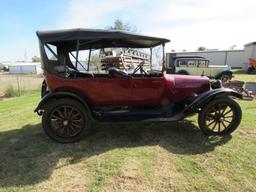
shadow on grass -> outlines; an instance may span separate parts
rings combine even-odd
[[[232,136],[224,137],[205,137],[198,128],[189,121],[183,121],[172,123],[151,123],[143,124],[139,123],[133,124],[102,124],[96,125],[95,131],[90,135],[78,143],[70,144],[62,144],[56,143],[48,138],[43,132],[40,124],[34,125],[27,125],[20,129],[3,132],[0,132],[0,187],[9,187],[31,185],[39,183],[48,179],[54,169],[58,169],[58,163],[61,158],[69,158],[68,164],[73,164],[90,157],[96,155],[118,148],[128,148],[144,146],[153,146],[157,145],[163,147],[171,153],[180,154],[200,154],[213,151],[216,146],[224,144],[230,140]]]

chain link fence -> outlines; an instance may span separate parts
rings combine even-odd
[[[11,89],[15,90],[19,96],[22,92],[28,90],[35,90],[40,89],[43,79],[43,77],[38,75],[24,75],[18,74],[20,75],[4,74],[0,74],[0,97],[6,95],[6,92]]]

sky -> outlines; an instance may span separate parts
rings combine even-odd
[[[104,28],[113,24],[115,19],[120,19],[137,27],[138,31],[143,34],[160,37],[164,37],[172,40],[166,47],[166,52],[187,50],[188,51],[194,51],[201,46],[211,49],[230,49],[234,44],[236,49],[243,49],[244,44],[256,41],[256,0],[96,0],[16,0],[0,0],[0,61],[13,61],[30,60],[33,55],[39,56],[38,41],[36,35],[36,30],[45,30],[75,28],[81,27],[86,28]]]

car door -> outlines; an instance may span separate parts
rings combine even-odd
[[[90,98],[94,101],[96,105],[110,105],[114,106],[115,105],[119,106],[124,105],[129,105],[131,101],[132,95],[131,80],[127,78],[95,78],[88,80],[91,82],[87,82],[88,86],[87,92],[89,93]]]
[[[198,61],[194,59],[190,59],[189,61],[188,59],[188,63],[187,70],[190,76],[191,75],[198,75],[198,69],[197,65]]]
[[[198,75],[211,76],[211,71],[208,65],[209,65],[209,61],[207,60],[198,60]]]
[[[136,77],[138,78],[134,78],[131,80],[132,94],[132,104],[135,105],[141,106],[150,105],[157,105],[160,103],[161,97],[164,91],[165,86],[164,79],[163,77]]]

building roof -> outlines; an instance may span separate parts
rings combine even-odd
[[[34,63],[32,62],[27,63],[23,62],[7,62],[5,63],[1,63],[9,67],[14,66],[37,66],[42,64],[39,62]]]
[[[252,45],[256,45],[256,42],[252,42],[244,45],[245,47],[248,46]]]
[[[174,52],[172,53],[181,54],[192,54],[203,53],[207,53],[222,52],[242,52],[245,50],[243,49],[238,49],[240,50],[236,49],[238,50],[213,50],[199,51],[192,51],[178,52]]]

